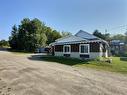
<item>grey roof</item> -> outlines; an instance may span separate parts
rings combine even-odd
[[[49,44],[51,45],[60,44],[70,44],[79,43],[83,43],[96,42],[103,42],[107,44],[109,44],[107,42],[97,37],[82,30],[80,30],[77,34],[68,36],[58,39],[53,43]]]
[[[73,42],[77,41],[75,42],[80,41],[87,41],[87,40],[80,37],[75,36],[71,35],[72,36],[66,36],[68,37],[61,38],[55,41],[58,43],[65,42]]]
[[[99,39],[99,38],[89,33],[82,30],[79,31],[79,32],[74,35],[78,37],[79,37],[90,40]]]

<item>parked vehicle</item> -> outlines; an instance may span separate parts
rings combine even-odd
[[[49,53],[50,48],[48,47],[44,48],[37,48],[35,51],[35,53]]]

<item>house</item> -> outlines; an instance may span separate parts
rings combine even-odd
[[[53,43],[50,44],[50,45],[52,48],[52,55],[57,56],[61,56],[74,58],[85,59],[94,59],[98,57],[108,57],[108,48],[109,46],[107,42],[97,37],[82,30],[79,31],[79,32],[74,35],[69,36],[62,38],[58,39]]]
[[[116,55],[122,54],[126,51],[125,46],[126,48],[125,42],[120,40],[113,40],[110,42],[111,52],[113,55],[114,55],[118,54]]]

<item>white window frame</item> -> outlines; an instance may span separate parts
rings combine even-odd
[[[71,46],[69,45],[64,45],[63,48],[63,53],[66,54],[70,54],[71,52]],[[65,52],[65,47],[69,47],[69,52]]]
[[[90,45],[88,44],[80,44],[79,47],[79,53],[82,54],[89,54],[90,52]],[[81,46],[88,46],[88,53],[81,53]]]

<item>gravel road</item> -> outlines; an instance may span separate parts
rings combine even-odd
[[[22,55],[24,54],[16,54],[5,51],[0,51],[0,95],[127,95],[127,76],[125,75],[114,73],[103,71],[99,71],[87,68],[85,69],[78,68],[60,64],[54,62],[50,62],[35,60],[37,58],[32,59],[30,54]]]

